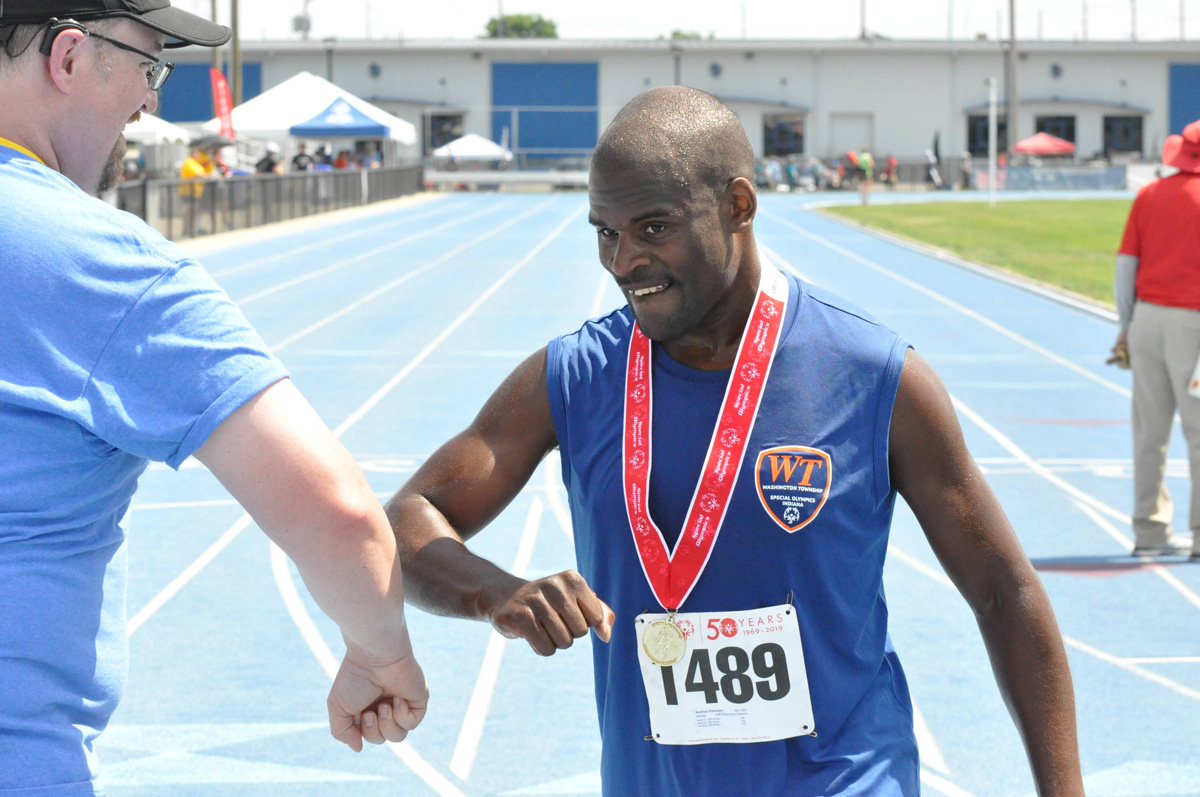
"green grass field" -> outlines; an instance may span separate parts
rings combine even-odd
[[[1088,297],[1113,307],[1112,280],[1114,260],[1132,200],[1095,200],[998,202],[993,208],[985,202],[937,203],[833,207],[826,210],[832,214],[945,250],[967,260],[997,267]]]

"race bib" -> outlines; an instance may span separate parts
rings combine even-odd
[[[651,736],[657,743],[679,745],[764,742],[816,733],[799,629],[794,606],[785,604],[751,611],[712,613],[645,614],[636,617],[639,662],[649,705]],[[687,641],[680,656],[661,657],[661,634],[645,634],[656,621],[674,621]],[[659,661],[678,659],[671,665],[655,663]]]

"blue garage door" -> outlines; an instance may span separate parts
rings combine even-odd
[[[1186,125],[1200,119],[1200,64],[1171,64],[1170,69],[1170,133],[1179,134]]]
[[[215,116],[209,64],[178,64],[160,94],[160,117],[171,122],[194,122],[207,121]],[[262,64],[242,62],[243,86],[243,102],[259,95],[262,91]],[[225,73],[228,78],[229,69],[226,64]]]
[[[504,141],[507,130],[507,146],[523,158],[551,158],[587,155],[594,149],[598,135],[598,63],[497,63],[492,65],[492,139],[497,142]]]

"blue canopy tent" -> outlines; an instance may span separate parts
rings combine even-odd
[[[289,130],[289,134],[298,138],[334,138],[343,137],[363,139],[368,138],[385,138],[390,136],[392,129],[376,120],[371,118],[342,98],[338,98],[323,111],[307,121],[292,126]]]

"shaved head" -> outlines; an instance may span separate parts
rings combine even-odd
[[[693,196],[698,189],[709,189],[719,201],[731,180],[740,176],[752,182],[755,176],[753,151],[742,124],[728,107],[711,95],[689,87],[671,86],[649,90],[637,96],[620,111],[602,135],[596,147],[591,166],[593,174],[634,174],[661,181]]]

